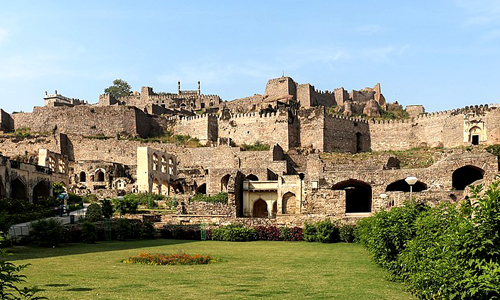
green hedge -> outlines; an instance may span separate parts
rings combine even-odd
[[[227,226],[211,229],[211,239],[218,241],[235,241],[240,242],[249,241],[253,241],[257,240],[257,231],[253,228],[244,227],[241,225],[227,225]]]
[[[459,207],[448,203],[444,203],[434,208],[422,207],[411,203],[400,209],[394,209],[389,212],[381,212],[372,217],[361,220],[357,225],[356,235],[372,254],[378,264],[388,268],[394,279],[402,281],[406,284],[408,289],[420,299],[500,299],[500,193],[499,182],[496,182],[483,192],[481,186],[473,188],[471,198],[475,204],[471,205],[466,201]]]
[[[190,201],[195,202],[200,202],[219,203],[227,203],[228,201],[228,193],[224,192],[221,192],[213,196],[209,196],[202,194],[197,194],[190,199]]]

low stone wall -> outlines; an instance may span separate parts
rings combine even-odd
[[[179,202],[176,209],[176,213],[179,215],[218,215],[229,216],[234,213],[235,208],[233,206],[223,203],[196,202]]]

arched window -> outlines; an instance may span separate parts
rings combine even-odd
[[[269,215],[268,214],[267,204],[264,200],[260,199],[259,199],[253,203],[253,217],[258,218],[268,218]]]
[[[55,171],[55,168],[56,162],[54,158],[55,157],[49,156],[49,168],[53,171]]]
[[[80,182],[85,183],[86,181],[86,173],[83,171],[81,171],[79,176],[80,178]]]
[[[33,189],[33,200],[36,204],[39,200],[46,198],[50,196],[50,189],[44,181],[40,181]]]
[[[104,172],[100,169],[96,171],[95,176],[95,181],[98,182],[104,182],[105,180],[105,176]]]
[[[371,187],[368,183],[354,179],[350,179],[336,184],[331,189],[338,190],[344,190],[346,193],[346,213],[362,213],[371,212],[372,196],[372,191]]]
[[[173,175],[174,173],[174,160],[170,157],[168,160],[168,171],[169,175]]]
[[[227,174],[226,175],[222,177],[221,182],[221,192],[228,192],[228,185],[230,177],[230,176],[231,175]]]
[[[26,186],[24,182],[18,178],[15,178],[11,183],[11,198],[16,199],[28,200],[27,191],[27,190]]]
[[[158,156],[155,154],[153,154],[153,169],[154,171],[158,171],[159,169],[158,163],[159,165]]]
[[[393,182],[387,186],[385,192],[394,191],[410,192],[410,186],[406,183],[405,179],[401,179],[394,182]],[[421,181],[417,181],[413,186],[412,188],[412,192],[420,192],[426,190],[427,190],[427,185]]]
[[[282,207],[282,213],[285,214],[293,214],[297,213],[297,200],[295,194],[291,193],[292,192],[287,192],[284,196],[283,194]]]
[[[467,165],[454,171],[452,175],[452,187],[457,190],[463,190],[469,185],[478,180],[483,179],[484,174],[484,170],[480,168],[471,165]]]
[[[59,159],[59,173],[65,173],[66,171],[66,167],[65,163],[63,159]]]
[[[161,160],[161,171],[162,173],[166,173],[167,171],[167,162],[165,156],[162,155]]]

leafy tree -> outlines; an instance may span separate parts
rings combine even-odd
[[[105,93],[107,93],[111,94],[114,98],[118,98],[130,95],[131,93],[131,86],[125,81],[121,79],[116,79],[113,81],[113,85],[112,85],[104,90]]]
[[[53,195],[56,196],[57,196],[62,193],[65,192],[65,187],[64,183],[60,182],[53,182],[52,186],[53,188]]]

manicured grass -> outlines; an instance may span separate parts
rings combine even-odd
[[[8,257],[17,264],[26,263],[32,264],[23,272],[28,276],[28,285],[35,285],[44,290],[39,294],[52,299],[253,299],[364,299],[415,299],[404,291],[402,285],[386,280],[387,273],[373,263],[365,249],[360,244],[326,244],[299,242],[266,242],[262,241],[241,243],[206,241],[151,240],[143,241],[99,243],[94,245],[72,244],[53,249],[24,247],[16,247],[8,250],[15,255]],[[126,264],[119,262],[140,252],[163,253],[209,254],[219,259],[217,263],[207,265],[165,266]]]

